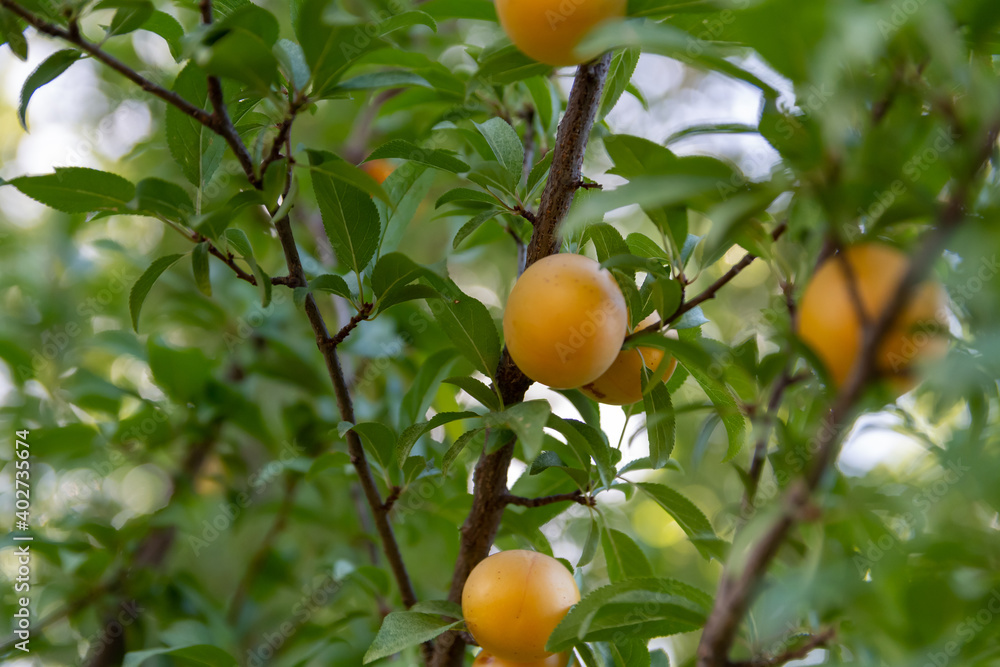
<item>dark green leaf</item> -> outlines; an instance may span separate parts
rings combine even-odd
[[[389,656],[409,647],[428,641],[461,624],[461,622],[450,622],[443,620],[436,614],[407,611],[408,612],[394,612],[385,617],[375,639],[364,656],[364,665]]]
[[[478,418],[481,416],[473,412],[467,411],[463,412],[444,412],[436,414],[429,421],[417,423],[403,430],[396,445],[396,460],[401,463],[408,457],[414,445],[423,435],[440,426],[456,421],[464,419]]]
[[[493,390],[477,379],[470,377],[451,377],[444,380],[444,382],[458,387],[467,393],[483,405],[492,411],[496,411],[500,409],[499,399]]]
[[[38,89],[54,80],[82,57],[83,53],[70,49],[55,52],[39,65],[27,78],[22,87],[18,111],[18,119],[23,129],[27,130],[26,119],[26,113],[28,105],[32,96]]]
[[[76,167],[56,168],[54,174],[39,176],[23,176],[9,180],[8,184],[12,185],[28,196],[54,209],[68,213],[83,213],[99,211],[126,212],[135,194],[135,186],[129,181],[117,175],[88,168]]]
[[[583,641],[609,641],[620,642],[631,639],[648,639],[696,630],[703,625],[712,604],[712,598],[699,590],[677,581],[668,579],[637,578],[622,581],[593,591],[574,606],[549,638],[546,648],[552,652],[566,650]],[[641,607],[643,614],[630,613]]]
[[[455,157],[451,152],[440,149],[426,149],[404,140],[393,140],[381,146],[369,155],[365,162],[380,159],[397,158],[425,164],[434,168],[457,174],[465,172],[470,169],[469,165]]]
[[[482,124],[476,124],[477,129],[487,141],[498,161],[508,176],[508,191],[513,191],[521,179],[524,164],[524,147],[516,131],[503,118],[493,118]]]
[[[381,231],[378,212],[370,197],[364,192],[342,181],[335,180],[323,173],[314,171],[312,175],[313,184],[327,235],[339,259],[354,272],[360,275],[366,268],[374,256],[378,246]]]
[[[220,164],[226,147],[224,141],[201,123],[171,105],[166,106],[165,132],[170,152],[190,182],[198,188],[209,182]],[[209,108],[206,73],[190,61],[181,71],[174,82],[173,91],[188,101],[202,108]]]
[[[654,575],[652,568],[646,556],[632,538],[620,531],[610,528],[602,530],[601,541],[608,568],[608,576],[612,582],[620,581],[624,579],[643,577],[650,577]]]
[[[500,412],[494,412],[484,416],[484,425],[491,427],[507,427],[516,434],[522,446],[526,460],[533,460],[541,450],[544,434],[544,429],[550,417],[551,408],[547,401],[541,400],[534,400],[516,404]]]
[[[646,415],[646,425],[649,442],[650,460],[654,469],[658,469],[666,465],[674,448],[675,440],[675,416],[670,395],[663,383],[657,380],[650,389],[647,383],[650,382],[648,370],[643,368],[643,404]]]
[[[162,273],[185,255],[179,254],[162,257],[156,260],[152,264],[140,277],[133,286],[129,298],[129,306],[133,327],[137,333],[139,316],[144,302],[149,292]]]
[[[196,245],[192,255],[192,268],[195,281],[200,291],[208,297],[212,297],[212,290],[210,278],[210,268],[209,263],[210,259],[208,243],[203,242]]]
[[[719,552],[714,549],[707,548],[705,543],[694,541],[694,539],[718,539],[706,515],[687,498],[675,490],[664,485],[651,483],[640,483],[635,485],[647,494],[671,516],[692,540],[704,558],[716,557],[720,558]]]

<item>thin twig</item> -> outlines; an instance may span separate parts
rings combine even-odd
[[[705,302],[715,298],[719,290],[733,280],[756,260],[757,256],[748,252],[737,264],[730,268],[727,272],[699,294],[689,300],[683,299],[675,312],[654,324],[632,333],[628,338],[632,338],[647,333],[658,331],[675,321],[688,312]],[[777,241],[787,230],[787,222],[782,222],[771,233],[772,240]]]
[[[836,635],[835,629],[830,628],[820,633],[809,637],[805,643],[795,649],[791,649],[771,658],[757,658],[752,660],[731,662],[729,667],[778,667],[794,660],[805,658],[814,650],[827,645]]]
[[[340,345],[359,324],[367,319],[373,308],[373,303],[364,303],[358,313],[351,318],[348,322],[338,333],[333,336],[327,344],[333,347]]]
[[[574,502],[587,507],[594,507],[596,503],[594,497],[586,494],[579,490],[576,490],[572,492],[541,497],[530,498],[513,495],[508,493],[501,496],[500,499],[504,504],[533,508],[564,502]]]

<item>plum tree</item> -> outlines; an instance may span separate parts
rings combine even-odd
[[[511,291],[503,317],[503,331],[511,357],[528,378],[555,388],[567,389],[580,387],[597,379],[612,365],[621,348],[628,329],[627,307],[621,291],[610,272],[601,268],[595,260],[577,254],[558,254],[540,260],[527,269]]]
[[[540,553],[524,550],[507,550],[484,559],[471,572],[465,586],[462,598],[462,610],[469,630],[483,648],[491,654],[506,661],[527,662],[544,660],[552,655],[544,649],[548,638],[569,610],[581,597],[572,574],[558,560]]]
[[[527,662],[513,662],[509,660],[505,660],[497,657],[484,650],[476,658],[472,667],[565,667],[569,664],[570,656],[569,652],[554,654],[544,659]]]
[[[820,358],[836,384],[841,385],[846,381],[863,345],[862,321],[858,314],[856,299],[860,300],[866,320],[874,322],[884,310],[906,274],[910,262],[906,255],[891,246],[880,243],[865,243],[846,248],[842,253],[826,260],[819,268],[806,288],[800,302],[798,335]],[[897,388],[904,389],[910,385],[908,375],[915,362],[940,355],[948,347],[945,339],[939,335],[944,323],[945,298],[942,287],[934,281],[926,281],[915,289],[877,350],[877,369],[880,374],[894,379]],[[856,296],[852,293],[851,280],[856,281]]]
[[[501,24],[507,34],[517,47],[527,55],[541,62],[555,66],[567,66],[581,63],[585,59],[576,54],[576,47],[585,36],[598,25],[608,20],[625,16],[627,0],[576,0],[570,3],[563,0],[497,0],[496,7]]]
[[[621,351],[607,371],[594,381],[585,385],[580,388],[583,393],[599,402],[611,405],[629,405],[642,401],[642,365],[654,372],[663,364],[667,364],[662,379],[663,383],[669,380],[677,366],[677,360],[672,357],[664,361],[665,353],[661,349],[641,346],[636,348]],[[655,312],[640,323],[635,330],[651,326],[660,320]],[[671,330],[664,335],[677,339],[677,331]]]

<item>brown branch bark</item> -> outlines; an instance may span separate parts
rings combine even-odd
[[[547,496],[531,498],[507,494],[501,495],[500,500],[505,504],[533,508],[564,502],[574,502],[584,506],[591,507],[595,506],[595,499],[591,496],[584,494],[580,489],[572,492]]]
[[[399,589],[403,603],[408,608],[416,604],[417,598],[390,521],[388,509],[382,499],[369,465],[359,436],[353,431],[348,431],[346,438],[351,461],[358,475],[360,484],[372,513],[376,529],[381,538],[383,550]],[[335,345],[313,296],[308,294],[305,301],[305,310],[334,387],[337,404],[343,420],[356,424],[353,404]],[[286,216],[274,224],[284,252],[290,275],[304,285],[308,285],[296,245],[289,218]]]
[[[913,256],[908,270],[887,306],[863,333],[861,353],[844,385],[840,390],[811,448],[815,453],[805,476],[791,485],[782,499],[778,517],[742,559],[742,569],[737,572],[728,567],[720,579],[714,604],[701,638],[697,654],[697,667],[725,667],[729,665],[728,655],[741,622],[769,566],[792,529],[797,523],[832,462],[842,437],[850,423],[857,402],[869,382],[877,373],[876,358],[879,344],[889,330],[915,288],[930,270],[933,263],[940,255],[949,239],[965,218],[965,207],[970,194],[971,184],[996,144],[1000,123],[989,129],[983,148],[968,173],[959,178],[949,199],[938,215],[937,225],[929,231]]]
[[[550,174],[543,193],[526,256],[526,266],[559,251],[558,226],[568,211],[582,176],[583,159],[609,69],[610,53],[600,59],[583,65],[578,68],[564,117],[559,126]],[[505,506],[504,498],[508,493],[506,480],[515,444],[511,441],[492,453],[482,455],[474,472],[475,485],[472,508],[461,530],[460,549],[448,598],[453,602],[460,603],[465,583],[472,568],[487,556],[499,526]],[[506,406],[522,401],[531,381],[518,368],[505,349],[494,380]],[[449,632],[438,638],[431,663],[435,667],[460,667],[463,663],[466,643],[459,633]]]
[[[832,640],[836,633],[834,629],[830,628],[819,634],[809,637],[805,643],[798,647],[784,652],[776,656],[768,658],[764,657],[730,663],[730,667],[778,667],[794,660],[802,659],[814,650],[825,646]]]

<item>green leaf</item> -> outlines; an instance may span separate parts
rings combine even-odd
[[[628,246],[618,230],[606,223],[598,223],[587,226],[581,239],[581,246],[585,246],[588,240],[593,242],[599,261],[604,262],[613,256],[630,254]]]
[[[400,417],[408,423],[412,423],[424,418],[443,379],[450,371],[457,357],[456,351],[450,348],[438,351],[431,355],[421,364],[410,388],[404,396],[400,408]]]
[[[161,216],[172,221],[186,223],[189,216],[194,213],[194,207],[190,197],[185,189],[174,183],[157,178],[145,178],[137,184],[135,194],[138,212],[156,216]]]
[[[371,282],[374,293],[377,299],[387,298],[394,291],[413,282],[430,271],[426,268],[417,264],[405,254],[395,252],[381,256],[377,262],[372,272]]]
[[[273,286],[270,277],[259,264],[254,261],[251,264],[261,298],[261,304],[263,308],[267,308],[271,304]]]
[[[492,378],[499,363],[501,350],[499,337],[496,325],[486,306],[477,300],[461,292],[452,282],[431,275],[425,277],[442,295],[442,299],[434,302],[433,310],[436,320],[459,351],[473,364],[474,368],[488,377]]]
[[[579,559],[575,566],[577,569],[590,563],[595,556],[598,544],[601,539],[601,530],[596,517],[592,515],[588,532],[588,536],[585,542]]]
[[[422,300],[440,299],[441,295],[434,289],[426,285],[418,284],[404,285],[394,289],[380,300],[377,305],[377,313],[381,313],[394,306],[405,302],[424,299]]]
[[[486,204],[492,206],[496,206],[498,200],[493,196],[485,192],[468,188],[462,188],[460,187],[451,189],[437,200],[435,207],[438,208],[448,203],[458,202],[463,203]]]
[[[158,35],[166,41],[174,59],[180,61],[183,49],[184,28],[173,16],[165,12],[156,10],[145,22],[140,28]]]
[[[437,173],[422,164],[412,163],[409,169],[396,169],[383,184],[388,195],[388,203],[380,201],[376,203],[383,226],[383,236],[380,246],[381,252],[390,252],[397,249],[407,226],[410,222],[429,191]]]
[[[104,0],[95,6],[95,9],[117,8],[111,23],[108,28],[106,38],[127,34],[141,28],[154,13],[154,8],[151,2],[144,0]]]
[[[292,83],[295,90],[302,91],[308,84],[311,74],[309,67],[301,47],[296,43],[287,39],[278,39],[273,48],[273,52],[285,74],[287,80]]]
[[[670,394],[662,382],[656,381],[649,389],[650,375],[648,369],[643,368],[643,404],[646,415],[646,426],[648,435],[651,463],[654,469],[659,469],[666,465],[674,448],[676,427],[674,410],[672,404]]]
[[[68,49],[55,52],[39,65],[27,78],[22,87],[18,112],[18,119],[23,129],[27,132],[26,117],[26,111],[31,98],[38,89],[54,80],[82,57],[82,53],[75,50]]]
[[[467,393],[484,406],[493,411],[499,410],[501,406],[498,397],[494,391],[480,381],[471,377],[450,377],[442,381],[445,383],[450,384],[458,387]]]
[[[222,236],[229,249],[252,266],[256,266],[256,262],[252,246],[245,232],[239,229],[232,228],[225,230]]]
[[[398,88],[417,87],[432,88],[431,84],[421,76],[405,70],[389,70],[364,74],[347,79],[329,89],[327,97],[347,96],[357,91],[376,90],[388,88]]]
[[[178,349],[167,346],[151,338],[147,345],[147,352],[150,369],[154,382],[169,397],[182,404],[189,402],[200,402],[205,395],[211,378],[212,364],[203,352],[197,348],[188,348]]]
[[[431,420],[415,424],[403,430],[396,445],[396,459],[400,464],[405,461],[416,442],[425,434],[438,427],[461,419],[480,418],[477,413],[467,411],[463,412],[444,412],[436,414]]]
[[[569,445],[583,461],[589,461],[592,457],[597,466],[599,476],[604,487],[609,487],[613,484],[616,474],[610,446],[602,432],[582,422],[569,419],[565,419],[552,415],[549,419],[547,425],[560,433],[566,438]]]
[[[293,26],[312,73],[312,85],[313,97],[321,98],[327,95],[340,79],[351,63],[366,53],[385,44],[382,40],[372,37],[370,33],[372,25],[333,23],[336,12],[332,10],[330,0],[303,0],[299,5],[297,16],[293,17]]]
[[[746,418],[740,409],[732,392],[722,380],[711,375],[708,369],[715,364],[714,358],[691,340],[677,340],[656,333],[637,336],[628,342],[627,347],[640,345],[654,347],[664,350],[678,360],[679,364],[695,379],[716,408],[725,427],[729,438],[729,447],[724,461],[729,461],[741,451],[746,441],[748,428]],[[682,337],[689,334],[681,333]],[[694,336],[701,335],[695,332]]]
[[[599,112],[597,118],[598,122],[604,119],[616,105],[630,82],[639,60],[640,53],[638,49],[631,48],[618,51],[612,58]]]
[[[457,439],[453,445],[447,451],[443,457],[442,466],[442,470],[443,474],[447,475],[453,463],[472,440],[476,436],[484,429],[479,428],[465,433]]]
[[[650,639],[696,630],[704,624],[712,604],[712,597],[697,589],[672,579],[636,578],[614,583],[591,592],[573,607],[549,638],[546,649],[553,652],[566,650],[582,642],[607,641],[620,642],[637,639]],[[643,609],[643,614],[633,613],[637,609]]]
[[[678,280],[670,278],[659,278],[652,283],[650,296],[654,309],[662,318],[670,318],[677,310],[681,305],[683,297],[683,288]]]
[[[489,0],[430,0],[420,5],[422,10],[437,20],[458,18],[489,21],[496,23],[498,19],[494,4]]]
[[[494,412],[484,416],[484,425],[491,427],[506,427],[515,433],[520,441],[525,455],[525,460],[532,460],[540,453],[544,436],[544,429],[550,419],[551,407],[546,400],[534,400],[516,404],[500,412]]]
[[[378,212],[370,197],[364,192],[342,181],[336,180],[320,172],[313,171],[312,176],[313,184],[327,235],[339,259],[357,274],[361,274],[373,258],[378,247],[381,230]]]
[[[692,540],[704,558],[716,557],[721,560],[719,549],[709,546],[710,542],[718,539],[710,522],[703,512],[690,500],[675,490],[664,485],[651,483],[639,483],[635,485],[643,491],[669,514]]]
[[[517,133],[511,125],[501,118],[495,117],[482,124],[475,123],[476,127],[486,140],[494,154],[508,176],[509,191],[513,191],[521,180],[524,164],[524,147]]]
[[[309,165],[297,164],[297,166],[305,166],[313,172],[320,172],[357,188],[384,202],[390,202],[389,196],[380,184],[363,170],[356,166],[347,162],[334,154],[327,151],[308,150]]]
[[[207,242],[203,242],[196,245],[192,255],[192,268],[195,281],[200,291],[208,297],[212,297],[212,290],[210,277],[209,254],[209,246]]]
[[[166,105],[165,132],[170,153],[179,165],[186,178],[198,188],[209,182],[220,164],[225,150],[225,142],[212,131],[196,120],[171,105]],[[202,108],[209,108],[206,73],[190,61],[181,71],[174,82],[173,91],[190,102]]]
[[[343,277],[331,274],[323,274],[309,281],[309,290],[335,294],[349,300],[353,300],[355,296],[351,291],[347,283]]]
[[[353,431],[359,435],[365,448],[373,458],[384,470],[388,470],[393,458],[397,437],[392,428],[380,422],[363,422],[355,424],[343,422],[339,430],[342,437],[349,431]],[[406,459],[402,458],[400,462]]]
[[[138,320],[144,302],[149,292],[162,273],[185,255],[179,254],[163,256],[156,260],[152,264],[140,277],[133,286],[129,298],[129,307],[134,331],[138,332]]]
[[[198,61],[206,72],[241,82],[260,94],[267,94],[278,79],[278,61],[273,52],[279,33],[279,25],[275,16],[265,9],[252,4],[246,4],[213,24],[202,40],[204,46],[210,47],[207,57],[199,56]]]
[[[0,13],[0,47],[5,43],[10,47],[11,51],[16,57],[22,61],[26,61],[28,56],[28,48],[26,39],[24,35],[24,26],[18,18],[11,12],[4,11]]]
[[[456,234],[453,240],[452,247],[457,250],[462,243],[464,241],[484,224],[501,213],[501,209],[496,208],[491,209],[481,212],[475,216],[462,226]]]
[[[550,170],[554,155],[554,151],[549,151],[545,156],[534,165],[529,173],[526,185],[526,189],[529,198],[534,196],[536,191],[544,182]]]
[[[417,645],[430,640],[447,631],[461,624],[461,621],[455,622],[444,621],[436,614],[408,611],[391,613],[386,616],[373,642],[364,656],[363,663],[367,664],[392,655],[408,647]]]
[[[123,667],[139,667],[150,658],[161,656],[169,656],[178,660],[183,664],[203,665],[207,667],[234,667],[238,664],[235,658],[221,648],[206,644],[178,647],[169,647],[130,652],[126,654],[122,663]]]
[[[135,186],[129,181],[117,175],[88,168],[76,167],[55,168],[55,173],[41,176],[23,176],[9,180],[8,184],[12,185],[26,195],[53,209],[68,213],[85,213],[97,211],[126,212],[135,194]]]
[[[426,149],[404,140],[393,140],[381,146],[371,153],[365,161],[396,158],[420,163],[455,174],[467,172],[470,168],[468,164],[457,158],[451,152],[441,149]]]
[[[624,579],[643,577],[652,577],[654,572],[645,554],[632,538],[623,532],[608,527],[601,533],[601,541],[608,568],[608,576],[612,582],[620,581]]]
[[[463,613],[460,605],[447,600],[426,600],[418,602],[411,607],[409,611],[421,613],[436,614],[457,619],[463,619]]]
[[[480,67],[476,75],[477,79],[497,86],[505,85],[537,76],[549,74],[553,70],[551,66],[537,62],[521,52],[517,47],[511,44],[500,49],[489,53],[480,59]]]

